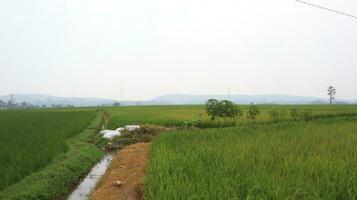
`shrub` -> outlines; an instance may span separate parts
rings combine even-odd
[[[202,115],[202,114],[201,112],[198,116],[190,120],[184,120],[180,125],[181,128],[193,128],[197,127],[201,120],[200,119]]]

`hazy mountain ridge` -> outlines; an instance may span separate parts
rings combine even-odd
[[[85,97],[61,97],[48,95],[38,94],[14,94],[13,98],[15,103],[27,102],[32,104],[41,106],[43,105],[50,106],[54,104],[57,105],[59,104],[64,105],[85,106],[94,106],[106,104],[112,104],[116,101],[114,100],[101,98]],[[0,96],[0,100],[7,101],[11,100],[10,99],[10,95],[2,95],[4,96]]]
[[[259,104],[328,104],[328,98],[323,98],[303,96],[283,95],[232,95],[229,97],[226,95],[198,95],[176,94],[170,94],[168,95],[163,95],[147,101],[130,101],[130,100],[121,102],[122,105],[167,105],[190,104],[204,104],[207,99],[213,98],[221,100],[228,99],[238,104],[248,104],[252,103]],[[27,102],[36,105],[40,106],[44,105],[48,106],[57,105],[71,105],[79,107],[82,106],[92,106],[111,105],[116,102],[120,102],[120,101],[111,99],[88,97],[62,97],[39,94],[17,94],[13,95],[15,103]],[[349,100],[337,99],[335,103],[340,104],[344,103],[348,104],[356,104],[357,100]],[[10,95],[1,95],[0,99],[6,102],[10,100]]]
[[[164,102],[170,102],[173,104],[203,104],[208,99],[212,98],[221,100],[228,99],[238,104],[248,104],[252,103],[259,104],[328,104],[328,98],[322,98],[305,96],[283,95],[229,95],[231,96],[225,95],[197,95],[175,94],[169,95],[163,95],[156,98],[151,101]],[[337,99],[335,103],[357,103],[357,100],[347,100]]]

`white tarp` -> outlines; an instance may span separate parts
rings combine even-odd
[[[125,128],[126,130],[131,131],[135,130],[140,128],[140,126],[136,125],[126,125]]]
[[[126,130],[131,131],[135,130],[140,128],[140,126],[136,125],[126,125],[128,126],[118,128],[115,130],[103,130],[99,133],[104,136],[102,137],[105,138],[110,139],[116,136],[120,136],[122,131]]]
[[[103,139],[104,138],[110,139],[116,136],[122,135],[121,134],[121,132],[117,130],[103,130],[99,133],[103,135]]]

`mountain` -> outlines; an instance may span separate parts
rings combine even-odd
[[[248,104],[252,103],[259,104],[325,104],[329,101],[326,99],[314,97],[301,96],[285,95],[230,95],[229,99],[227,95],[195,95],[175,94],[170,95],[166,95],[160,96],[150,101],[159,102],[171,102],[171,104],[203,104],[208,99],[212,98],[221,100],[228,99],[232,101],[238,104]],[[353,103],[345,100],[343,102]]]
[[[204,104],[208,99],[213,98],[221,100],[228,99],[232,101],[238,104],[248,104],[252,103],[259,104],[328,104],[328,98],[309,97],[305,96],[279,95],[231,95],[229,99],[227,95],[197,95],[175,94],[170,95],[164,95],[148,101],[125,101],[121,102],[121,105],[129,106],[142,105],[164,105],[197,104]],[[91,106],[112,105],[117,101],[112,99],[85,97],[62,97],[39,94],[16,94],[13,96],[15,103],[27,102],[38,106],[47,105],[45,106],[60,105],[72,105],[77,107],[86,106]],[[357,104],[357,100],[352,100],[338,99],[334,102],[337,104]],[[6,102],[10,99],[10,95],[2,95],[0,99]]]
[[[27,102],[32,104],[35,105],[41,106],[43,105],[50,106],[54,104],[57,105],[59,104],[64,105],[84,106],[88,106],[107,105],[112,104],[116,101],[114,100],[101,98],[83,97],[60,97],[47,95],[37,94],[14,94],[13,97],[15,103]],[[10,95],[2,95],[4,96],[0,96],[0,100],[7,101],[11,100],[10,99]]]

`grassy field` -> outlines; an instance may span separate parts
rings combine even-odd
[[[122,107],[110,108],[104,109],[109,113],[110,117],[109,128],[115,129],[120,126],[131,124],[150,124],[170,126],[176,126],[180,124],[184,120],[192,119],[193,118],[204,112],[203,107],[201,106],[139,106],[132,106],[130,107]]]
[[[205,112],[203,106],[149,106],[104,108],[110,117],[109,128],[113,129],[128,124],[150,124],[179,127],[184,120],[190,120],[199,117],[198,129],[180,129],[161,134],[154,140],[144,195],[146,199],[356,199],[357,192],[357,106],[283,106],[265,105],[259,107],[261,111],[257,124],[253,129],[244,114],[232,128],[232,123],[220,124],[211,122]],[[69,191],[103,154],[96,144],[101,138],[97,133],[102,122],[101,114],[90,109],[64,109],[60,110],[0,111],[0,199],[62,199]],[[313,119],[307,122],[301,121],[296,122],[288,115],[291,108],[312,111]],[[274,123],[267,113],[273,109],[285,110],[286,114],[280,121]],[[245,113],[249,106],[240,106]]]
[[[355,199],[357,194],[357,118],[349,119],[341,118],[337,119],[321,120],[311,122],[285,123],[261,127],[255,129],[245,128],[231,128],[168,132],[160,135],[152,146],[152,154],[145,195],[146,199],[342,199]]]
[[[151,124],[169,126],[179,126],[185,120],[199,119],[199,123],[198,126],[202,128],[213,127],[218,127],[219,124],[211,122],[209,118],[205,113],[204,106],[198,105],[186,106],[139,106],[125,107],[109,108],[105,109],[109,114],[111,119],[109,123],[109,128],[114,129],[118,128],[120,126],[131,124]],[[280,105],[260,105],[261,114],[258,118],[258,121],[263,122],[270,122],[271,120],[268,114],[268,110],[277,109],[284,110],[286,114],[284,117],[285,120],[290,120],[289,112],[291,108],[297,108],[300,110],[309,110],[316,116],[324,115],[324,116],[349,113],[357,114],[357,106],[342,105],[334,106],[323,105],[313,106],[294,106],[288,105],[284,106]],[[248,119],[244,116],[237,119],[237,125],[245,124],[248,123]],[[240,106],[244,113],[248,110],[248,106],[244,105]],[[232,122],[228,122],[223,126],[230,126]]]
[[[0,160],[0,191],[17,182],[26,176],[38,171],[42,169],[46,166],[58,155],[67,151],[68,147],[67,140],[84,130],[96,116],[96,112],[83,110],[82,111],[70,110],[35,110],[27,111],[0,111]]]
[[[357,106],[283,106],[266,105],[260,106],[261,114],[258,119],[258,125],[254,128],[248,127],[248,121],[245,116],[239,119],[235,127],[221,128],[210,128],[218,125],[211,123],[205,114],[203,106],[165,106],[123,107],[107,109],[111,117],[110,127],[114,128],[127,124],[142,124],[146,123],[169,126],[179,126],[183,120],[188,120],[194,118],[202,113],[199,126],[207,129],[180,130],[163,133],[154,141],[146,185],[145,199],[355,199],[357,195]],[[289,112],[291,108],[311,111],[313,116],[312,121],[306,122],[302,121],[296,122],[291,119]],[[274,124],[267,113],[272,109],[286,110],[287,115],[280,121]],[[245,113],[248,106],[242,106]]]

